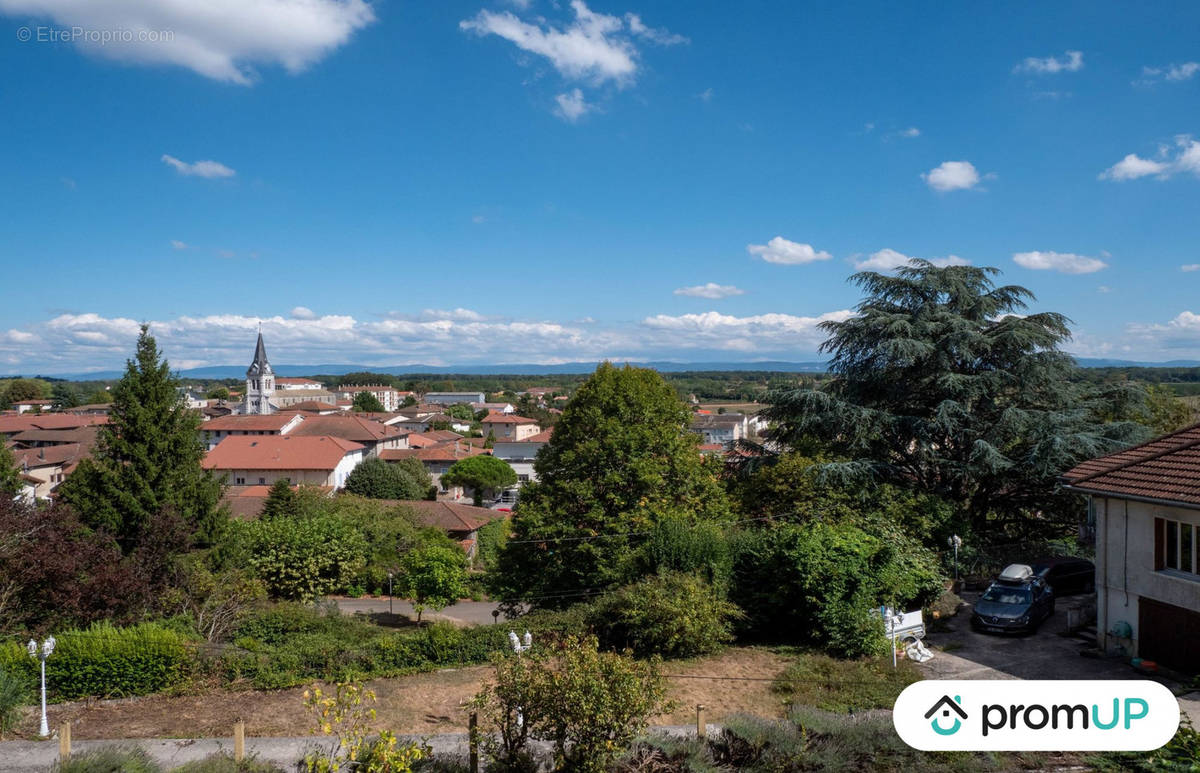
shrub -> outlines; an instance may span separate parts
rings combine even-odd
[[[639,575],[670,571],[700,574],[715,587],[723,591],[727,586],[731,568],[731,556],[729,542],[721,525],[713,522],[691,523],[679,517],[668,517],[655,525],[640,551],[637,563]]]
[[[870,612],[885,603],[901,608],[910,603],[924,603],[942,589],[935,556],[898,534],[884,540],[850,524],[812,523],[744,532],[735,541],[731,599],[747,613],[747,631],[757,635],[810,642],[838,656],[851,657],[881,652],[887,647],[882,624]]]
[[[619,650],[629,649],[639,656],[659,655],[665,658],[690,657],[715,651],[733,639],[733,621],[741,616],[737,607],[721,598],[709,584],[695,575],[675,572],[650,577],[600,598],[592,609],[591,622],[602,643],[607,647]]]
[[[210,755],[202,760],[191,762],[176,768],[172,769],[171,773],[284,773],[283,769],[271,763],[256,759],[253,755],[249,755],[240,762],[236,761],[231,754],[224,752]]]
[[[32,685],[24,674],[11,669],[0,668],[0,737],[14,727],[20,719],[23,707],[29,700],[32,694]]]
[[[476,554],[476,565],[486,571],[490,571],[496,568],[500,553],[511,532],[511,521],[507,519],[498,519],[483,526],[477,531]]]
[[[162,770],[147,752],[139,747],[131,746],[112,745],[102,747],[86,752],[74,753],[69,759],[56,763],[51,769],[53,773],[134,773],[158,773]]]
[[[595,637],[581,639],[569,638],[552,652],[496,658],[496,683],[485,688],[474,700],[484,720],[485,732],[498,731],[498,740],[489,741],[489,752],[501,766],[523,766],[529,759],[528,739],[540,739],[552,742],[557,770],[603,772],[629,746],[663,704],[664,682],[656,662],[638,662],[627,656],[599,651]]]
[[[889,658],[866,658],[854,660],[841,660],[817,653],[802,655],[794,661],[777,677],[771,689],[781,696],[787,705],[802,705],[813,706],[826,711],[857,712],[872,709],[890,709],[901,691],[910,684],[920,679],[920,671],[912,661],[902,658],[894,668]]]
[[[482,454],[458,460],[440,477],[444,485],[463,486],[472,489],[476,507],[482,505],[485,493],[516,484],[518,479],[511,466],[503,460],[487,454]]]
[[[374,499],[413,500],[422,498],[428,483],[414,477],[408,468],[392,464],[377,458],[370,458],[355,467],[346,480],[345,486],[346,492]]]
[[[47,662],[47,687],[50,694],[57,700],[72,700],[87,697],[124,697],[154,693],[179,684],[190,677],[195,662],[184,637],[160,624],[148,622],[120,629],[108,623],[96,623],[87,629],[64,632],[58,636],[56,649]],[[25,673],[27,678],[34,678],[38,663],[18,644],[10,642],[0,646],[0,666]]]
[[[303,520],[279,519],[252,522],[244,525],[249,566],[266,585],[272,595],[280,598],[307,600],[344,588],[365,564],[366,542],[361,533],[345,520],[334,516],[317,516]]]

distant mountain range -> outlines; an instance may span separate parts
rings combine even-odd
[[[278,376],[293,377],[320,375],[338,375],[364,371],[392,375],[512,375],[535,376],[590,373],[599,364],[595,360],[547,365],[526,363],[490,365],[453,365],[447,366],[409,365],[377,367],[354,364],[278,365],[273,367]],[[827,360],[796,361],[774,361],[754,362],[718,362],[629,361],[634,365],[653,368],[663,372],[708,371],[768,371],[794,373],[826,371]],[[1089,368],[1112,367],[1200,367],[1200,360],[1174,360],[1163,362],[1152,362],[1097,358],[1076,358],[1079,366]],[[221,365],[179,370],[180,377],[191,380],[210,380],[239,379],[245,376],[245,365]],[[88,373],[64,374],[55,377],[76,380],[110,380],[120,378],[124,371],[113,370]]]

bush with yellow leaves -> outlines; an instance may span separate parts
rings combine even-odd
[[[329,740],[306,755],[302,763],[307,773],[338,773],[342,771],[361,771],[365,773],[411,773],[413,763],[426,756],[426,751],[416,744],[401,744],[393,733],[384,729],[373,743],[368,738],[369,725],[375,718],[375,694],[358,683],[338,683],[334,692],[326,692],[316,685],[303,693],[305,707],[312,716],[315,725],[313,733],[327,736]]]

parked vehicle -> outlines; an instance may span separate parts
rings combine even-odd
[[[1043,578],[1037,575],[1029,565],[1013,564],[1006,568],[1001,574],[984,592],[974,606],[971,618],[972,627],[977,630],[997,632],[1033,631],[1054,612],[1054,591]]]
[[[1034,573],[1046,581],[1053,590],[1056,596],[1093,592],[1095,587],[1095,568],[1093,563],[1087,559],[1068,556],[1058,556],[1039,559],[1031,563]]]

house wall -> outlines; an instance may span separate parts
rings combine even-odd
[[[537,480],[537,476],[534,470],[534,462],[537,452],[546,444],[542,443],[505,443],[497,442],[493,449],[493,456],[506,462],[518,476],[519,484]]]
[[[252,469],[236,470],[214,470],[216,475],[227,474],[227,482],[231,485],[271,485],[281,479],[287,479],[294,485],[302,484],[323,486],[344,487],[346,478],[350,473],[364,458],[362,450],[356,450],[345,455],[333,470],[285,470],[281,469],[259,470]],[[242,484],[237,482],[242,478]]]
[[[483,422],[481,426],[482,435],[486,438],[491,431],[497,440],[503,439],[519,441],[537,434],[542,430],[537,424],[520,424]]]
[[[1139,653],[1139,600],[1144,597],[1200,613],[1200,575],[1155,569],[1155,518],[1161,518],[1200,526],[1200,511],[1113,498],[1092,497],[1092,507],[1096,522],[1097,632],[1099,646],[1104,650],[1133,656]],[[1122,621],[1128,623],[1132,631],[1132,639],[1126,640],[1112,635],[1113,626]]]

